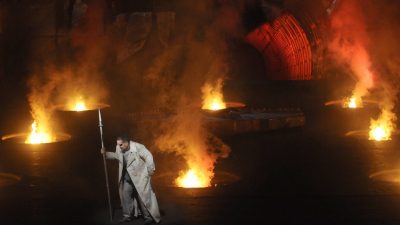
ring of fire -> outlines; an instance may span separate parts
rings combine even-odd
[[[1,140],[4,141],[8,140],[12,140],[16,142],[16,143],[29,144],[31,143],[26,143],[27,138],[29,137],[30,133],[13,133],[15,134],[4,135]],[[43,144],[59,142],[66,141],[70,139],[71,139],[71,135],[70,135],[66,133],[57,133],[55,134],[54,135],[54,139],[50,140],[52,141],[37,143],[39,144]]]

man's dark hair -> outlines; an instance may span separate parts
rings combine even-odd
[[[125,134],[127,133],[122,133],[124,134],[121,134],[117,136],[117,140],[122,140],[124,142],[129,142],[130,140],[129,135]]]

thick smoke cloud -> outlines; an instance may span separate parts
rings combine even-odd
[[[333,53],[333,59],[339,62],[340,65],[347,66],[351,72],[350,74],[355,78],[356,84],[352,94],[357,100],[368,95],[370,90],[374,87],[374,79],[376,79],[376,75],[373,70],[370,55],[368,51],[370,44],[369,34],[367,32],[367,22],[364,14],[360,7],[359,2],[351,0],[352,1],[345,1],[340,3],[338,9],[330,16],[330,26],[331,38],[328,45],[329,50]]]
[[[30,59],[32,73],[28,83],[30,91],[28,95],[32,116],[43,130],[54,130],[57,125],[53,116],[53,111],[57,109],[57,105],[63,105],[70,104],[76,100],[81,99],[88,103],[95,104],[100,102],[104,103],[107,97],[107,89],[105,86],[103,66],[105,62],[105,56],[106,52],[105,47],[106,39],[104,35],[103,22],[104,8],[99,1],[92,1],[85,3],[81,1],[75,1],[75,12],[80,12],[74,15],[70,29],[58,31],[68,34],[67,39],[62,36],[57,37],[59,43],[55,45],[53,40],[46,38],[45,35],[56,35],[53,30],[31,29],[33,39],[31,44]],[[48,5],[40,5],[45,13],[51,11],[44,11],[51,7],[53,3],[49,1]],[[76,9],[79,6],[81,10]]]
[[[196,17],[189,17],[184,24],[178,24],[177,35],[173,43],[158,56],[154,59],[154,64],[145,70],[145,79],[155,93],[153,101],[158,106],[166,109],[173,114],[162,122],[155,130],[158,134],[155,143],[159,150],[173,153],[184,158],[189,169],[193,169],[209,180],[213,177],[215,164],[219,157],[227,157],[230,151],[229,147],[208,132],[204,127],[203,114],[201,110],[202,87],[209,82],[214,84],[219,80],[226,79],[229,75],[227,38],[238,36],[243,32],[240,28],[240,15],[243,5],[229,2],[221,2],[217,5],[212,1],[204,1],[197,7],[186,5]],[[187,169],[182,164],[181,169]]]
[[[378,119],[381,118],[386,118],[393,123],[393,131],[396,127],[397,115],[398,111],[398,107],[396,108],[398,102],[400,83],[400,72],[399,68],[400,56],[400,46],[397,44],[400,33],[399,20],[400,16],[399,11],[400,7],[398,3],[390,0],[380,1],[371,0],[369,1],[363,2],[363,9],[367,17],[369,32],[371,39],[371,45],[369,50],[372,60],[374,69],[379,76],[378,78],[379,88],[376,92],[377,97],[380,101],[381,114]]]
[[[345,1],[339,1],[336,10],[329,19],[331,22],[331,38],[329,44],[339,46],[344,49],[345,57],[334,57],[339,63],[349,65],[350,60],[355,60],[357,52],[352,50],[363,48],[362,51],[368,56],[370,65],[362,65],[377,75],[373,79],[380,85],[380,81],[386,80],[392,85],[398,83],[398,75],[399,71],[397,67],[399,59],[399,48],[397,44],[397,38],[400,32],[398,19],[400,15],[398,14],[399,4],[394,1],[389,0],[381,1],[370,0],[366,1],[350,0]],[[359,76],[356,80],[363,80],[368,73],[358,72],[353,72],[353,76]]]
[[[331,27],[331,38],[329,44],[330,53],[333,53],[332,59],[336,61],[338,65],[346,65],[348,69],[347,71],[355,80],[355,87],[352,94],[358,98],[367,97],[377,99],[381,112],[378,118],[371,120],[371,128],[378,124],[387,126],[390,131],[395,130],[397,118],[395,108],[398,98],[399,78],[398,61],[399,63],[399,48],[396,40],[400,30],[398,24],[398,4],[391,0],[382,1],[368,0],[370,1],[348,0],[339,2],[337,7],[330,17]]]

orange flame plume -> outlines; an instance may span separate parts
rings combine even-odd
[[[361,98],[354,96],[351,97],[346,99],[345,99],[343,103],[343,108],[349,108],[353,109],[362,107],[362,102]]]
[[[348,66],[352,75],[356,81],[356,85],[353,91],[353,96],[359,108],[358,101],[363,97],[368,96],[371,89],[375,87],[375,71],[373,70],[371,57],[369,54],[368,47],[370,43],[370,39],[367,30],[367,24],[364,12],[359,6],[357,1],[342,1],[336,12],[332,14],[330,26],[332,31],[332,38],[328,45],[330,51],[334,54],[335,58],[340,64]],[[343,106],[347,108],[353,108],[355,102],[351,102],[352,106]]]
[[[209,83],[207,83],[202,87],[203,99],[202,109],[215,110],[225,109],[226,108],[226,104],[225,104],[222,92],[222,79],[218,79],[215,86],[213,86]]]
[[[383,110],[381,115],[380,116],[377,120],[371,119],[370,129],[369,134],[369,140],[382,141],[392,140],[391,139],[392,133],[393,133],[395,129],[395,125],[394,123],[395,117],[394,113],[391,112],[386,110]]]
[[[214,176],[214,169],[218,158],[227,158],[231,149],[220,140],[206,131],[202,123],[202,113],[200,109],[196,107],[188,107],[181,110],[173,117],[167,123],[163,124],[164,134],[159,136],[156,141],[156,145],[160,148],[161,151],[172,152],[182,157],[185,162],[185,168],[183,168],[173,182],[175,186],[187,188],[202,188],[211,186],[211,182]]]
[[[38,127],[37,122],[35,121],[31,124],[32,130],[31,132],[25,141],[26,144],[35,144],[48,143],[53,141],[53,137],[47,132],[46,133],[46,129],[41,128],[43,127]]]
[[[179,177],[175,179],[175,183],[178,187],[191,188],[196,188],[207,187],[211,186],[211,179],[213,175],[212,172],[208,171],[199,171],[195,169],[189,169],[189,170],[185,172],[181,172]]]
[[[79,98],[75,100],[75,102],[68,104],[70,105],[69,108],[73,109],[73,110],[78,112],[83,111],[89,110],[88,109],[85,102],[82,97],[79,97]]]

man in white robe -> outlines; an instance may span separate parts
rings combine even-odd
[[[107,159],[114,159],[119,161],[119,191],[123,213],[123,217],[119,222],[128,222],[138,217],[141,212],[146,224],[150,224],[154,222],[158,223],[160,220],[160,214],[156,197],[151,186],[151,176],[155,172],[155,167],[152,155],[146,148],[144,145],[131,141],[127,135],[122,135],[117,138],[116,152],[107,152],[103,149],[100,151],[105,154]],[[140,211],[139,214],[138,207]]]

